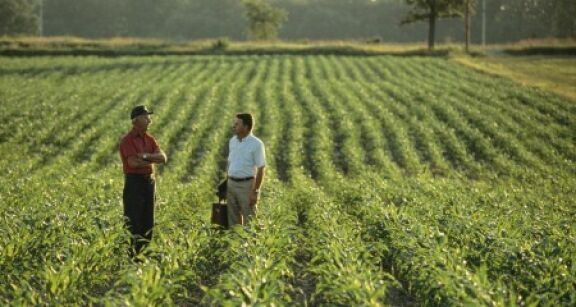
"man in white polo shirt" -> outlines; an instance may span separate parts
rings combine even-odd
[[[252,134],[252,129],[254,125],[254,121],[251,113],[240,113],[236,115],[233,126],[234,136],[230,139],[229,144],[228,169],[227,174],[228,178],[227,182],[228,220],[230,227],[238,224],[243,225],[248,225],[256,212],[257,204],[261,187],[265,173],[264,169],[266,164],[265,157],[265,150],[263,142]]]

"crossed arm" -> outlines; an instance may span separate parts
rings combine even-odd
[[[134,156],[127,157],[127,161],[129,166],[135,168],[140,168],[148,166],[154,163],[161,163],[163,164],[167,162],[167,158],[165,154],[162,150],[159,150],[154,153],[150,154],[151,153],[140,153]]]

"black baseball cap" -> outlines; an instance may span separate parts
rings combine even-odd
[[[140,115],[147,114],[153,114],[153,112],[149,111],[146,107],[145,105],[141,105],[134,107],[131,112],[130,116],[131,120]]]

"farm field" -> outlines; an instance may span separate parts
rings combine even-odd
[[[567,98],[484,74],[443,58],[378,56],[188,56],[104,58],[92,57],[62,57],[0,58],[0,217],[0,305],[146,305],[150,304],[205,305],[395,305],[551,305],[574,306],[576,300],[576,104]],[[150,130],[167,154],[170,162],[157,168],[156,228],[147,258],[141,263],[131,262],[126,252],[130,238],[122,223],[122,169],[117,149],[119,137],[130,129],[129,110],[137,104],[146,104],[155,112]],[[233,117],[239,111],[252,111],[257,119],[255,132],[266,144],[268,168],[255,227],[221,233],[208,222],[216,185],[223,176]]]

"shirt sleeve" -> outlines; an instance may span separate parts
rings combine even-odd
[[[120,153],[122,157],[126,158],[137,155],[137,153],[136,149],[127,139],[123,139],[120,144]]]
[[[160,148],[158,144],[154,138],[151,138],[152,153],[156,153],[160,152]]]
[[[254,161],[257,168],[258,168],[266,166],[265,151],[264,145],[262,142],[258,142],[257,145],[256,149],[254,153]]]

